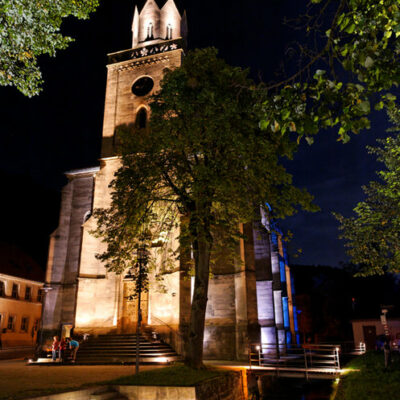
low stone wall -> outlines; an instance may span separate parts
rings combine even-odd
[[[108,390],[114,390],[125,396],[129,400],[221,400],[243,400],[247,399],[247,392],[246,394],[242,376],[240,372],[231,372],[224,375],[208,380],[192,387],[176,387],[154,386],[128,386],[124,385],[106,386],[99,386],[77,391],[54,394],[35,398],[30,400],[85,400],[90,399],[93,394],[107,391]]]
[[[115,389],[120,393],[125,396],[130,400],[161,400],[159,399],[168,400],[196,400],[196,387],[178,387],[144,386],[114,386]]]
[[[245,387],[242,375],[240,372],[232,372],[227,374],[204,382],[196,386],[196,400],[243,400],[247,398],[247,393],[245,393]]]
[[[140,386],[113,386],[117,391],[124,395],[130,400],[215,400],[245,400],[246,398],[241,372],[233,372],[222,376],[205,381],[193,387],[174,387]]]

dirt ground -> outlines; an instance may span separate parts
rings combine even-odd
[[[134,373],[134,365],[85,366],[74,365],[62,366],[27,366],[25,361],[21,360],[0,360],[0,400],[29,398],[45,394],[46,391],[75,389],[87,385],[103,382]],[[160,368],[156,366],[141,366],[141,370]]]

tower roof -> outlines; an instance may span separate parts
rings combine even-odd
[[[149,45],[182,38],[186,39],[187,35],[187,24],[186,13],[179,10],[175,0],[140,0],[140,4],[136,4],[132,24],[132,48],[142,45]],[[138,6],[141,6],[140,11]]]
[[[181,14],[184,12],[184,0],[174,0],[176,6],[178,10]],[[135,2],[139,10],[140,11],[141,11],[148,0],[136,0]],[[167,0],[154,0],[160,9],[166,4]]]

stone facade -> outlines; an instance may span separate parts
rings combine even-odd
[[[94,180],[94,176],[99,169],[98,167],[89,169],[73,171],[66,173],[69,183],[63,188],[59,222],[59,226],[50,238],[49,253],[46,277],[46,283],[51,289],[47,294],[45,299],[43,319],[43,327],[49,337],[58,332],[62,326],[75,326],[75,317],[77,286],[77,278],[79,271],[81,252],[82,226],[89,217],[92,209]]]
[[[160,10],[154,0],[148,0],[140,13],[136,7],[133,22],[133,48],[109,55],[102,144],[102,155],[99,168],[68,173],[69,182],[64,190],[59,227],[51,237],[47,282],[55,289],[47,296],[44,323],[49,332],[65,325],[74,327],[75,333],[133,333],[137,304],[126,299],[130,284],[120,276],[108,272],[95,256],[105,250],[103,242],[90,233],[96,228],[96,221],[90,216],[93,209],[108,207],[111,200],[109,184],[121,162],[115,153],[118,145],[118,128],[136,126],[145,128],[149,113],[148,96],[157,91],[165,69],[179,68],[184,54],[186,19],[180,16],[173,0],[168,0]],[[271,231],[268,221],[260,217],[261,221],[241,227],[248,239],[241,242],[239,251],[242,263],[232,264],[223,260],[215,266],[209,288],[204,349],[205,358],[246,359],[249,343],[264,341],[283,344],[290,336],[292,341],[296,332],[290,289],[286,283],[291,277],[278,235]],[[165,276],[164,283],[167,293],[161,292],[155,279],[150,279],[150,289],[141,306],[144,311],[144,323],[163,334],[178,351],[183,351],[184,335],[189,321],[192,283],[183,277],[184,264],[181,257],[182,266],[177,262],[174,273]],[[171,239],[171,246],[175,248],[179,245]]]

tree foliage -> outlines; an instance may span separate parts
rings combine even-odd
[[[385,168],[377,173],[381,181],[373,181],[363,188],[366,196],[366,200],[358,203],[354,210],[356,217],[346,218],[340,215],[335,215],[340,222],[341,238],[346,239],[346,245],[352,261],[360,266],[358,275],[364,276],[382,274],[386,272],[399,273],[400,269],[400,136],[394,136],[379,141],[383,146],[369,149],[369,152],[376,155],[379,161],[384,164]],[[389,115],[400,131],[400,112],[392,110]]]
[[[62,35],[60,31],[62,22],[65,17],[72,16],[83,19],[88,18],[89,14],[96,9],[99,0],[0,0],[0,86],[14,86],[25,95],[30,97],[39,93],[42,82],[42,75],[38,63],[38,56],[45,54],[55,56],[57,50],[65,49],[73,39]]]
[[[186,55],[180,68],[166,73],[161,83],[161,90],[151,98],[151,118],[148,132],[125,126],[118,130],[121,142],[122,164],[112,184],[112,204],[109,209],[96,211],[99,225],[98,233],[108,245],[107,251],[100,256],[108,268],[121,273],[129,264],[136,241],[144,227],[153,234],[153,242],[163,242],[179,225],[180,257],[193,251],[195,270],[195,286],[192,304],[187,353],[188,364],[194,367],[201,367],[210,262],[222,247],[234,249],[240,236],[239,224],[260,219],[260,206],[268,202],[278,218],[293,214],[299,206],[312,211],[312,197],[305,191],[292,186],[292,178],[279,162],[282,155],[291,156],[296,147],[285,137],[260,131],[259,122],[261,115],[259,93],[245,71],[228,65],[218,57],[215,48],[191,51]],[[270,213],[266,206],[264,212]]]
[[[262,128],[276,133],[297,132],[299,141],[303,136],[311,144],[314,136],[322,129],[330,127],[337,127],[340,141],[347,142],[350,138],[349,133],[357,133],[370,126],[369,116],[372,106],[379,111],[382,107],[394,108],[396,98],[392,92],[400,83],[400,40],[400,7],[399,0],[311,0],[310,6],[304,18],[300,20],[298,28],[307,31],[308,41],[317,44],[310,49],[302,42],[300,57],[303,61],[293,75],[278,83],[267,85],[270,96],[264,103],[264,117],[261,122]]]

